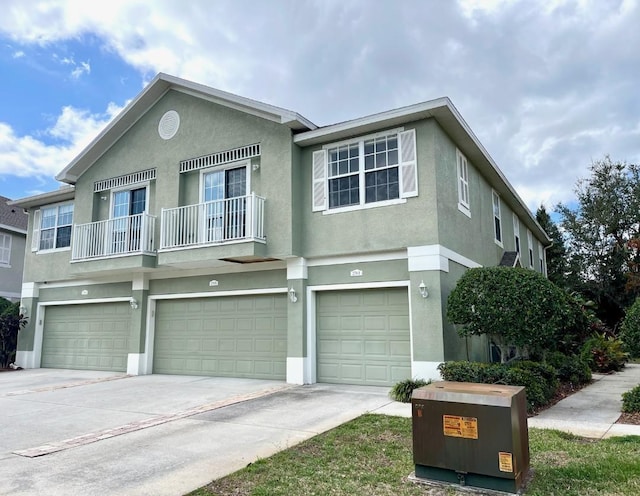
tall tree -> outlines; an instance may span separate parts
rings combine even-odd
[[[536,212],[536,219],[551,239],[553,244],[546,250],[547,274],[549,280],[560,287],[571,289],[571,285],[568,279],[567,252],[564,239],[558,227],[553,221],[543,205],[541,205]]]
[[[638,257],[637,250],[632,249],[630,242],[640,237],[640,165],[615,162],[607,155],[601,160],[593,162],[590,168],[591,175],[578,181],[575,190],[578,205],[574,208],[560,203],[557,209],[562,218],[560,225],[567,237],[567,246],[570,268],[577,276],[583,293],[598,304],[600,319],[615,327],[624,315],[624,309],[632,303],[639,290],[628,284],[629,276]]]

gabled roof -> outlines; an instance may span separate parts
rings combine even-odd
[[[162,97],[170,90],[180,91],[222,105],[286,125],[295,131],[303,131],[317,129],[314,124],[298,114],[291,111],[219,90],[160,72],[106,127],[91,143],[56,176],[57,180],[72,184],[98,159]]]
[[[551,240],[541,227],[529,209],[502,172],[448,97],[440,98],[388,111],[299,133],[294,138],[294,142],[301,146],[309,146],[335,141],[339,141],[360,135],[396,127],[426,118],[434,118],[470,161],[488,181],[492,187],[533,232],[537,233],[537,237],[546,240],[545,245],[551,245]]]
[[[26,231],[28,223],[28,216],[21,208],[8,204],[11,200],[3,196],[0,196],[0,229],[12,231],[24,234],[26,234]]]

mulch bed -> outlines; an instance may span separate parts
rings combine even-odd
[[[636,412],[634,413],[622,413],[616,423],[621,424],[625,424],[640,425],[640,412]]]

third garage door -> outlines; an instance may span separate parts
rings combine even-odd
[[[257,295],[168,300],[157,301],[153,373],[239,377],[283,380],[286,376],[287,320],[286,295]]]
[[[401,380],[411,377],[410,340],[408,297],[406,288],[335,291],[317,292],[317,378],[319,382],[391,386]]]

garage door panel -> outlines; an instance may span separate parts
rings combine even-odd
[[[41,363],[42,367],[81,369],[89,369],[125,372],[127,363],[131,309],[127,302],[50,306],[46,308],[44,325]]]
[[[274,379],[284,379],[286,375],[287,326],[286,313],[286,295],[260,295],[256,296],[223,297],[198,299],[199,313],[189,315],[192,320],[198,322],[199,326],[190,326],[186,329],[180,325],[183,316],[175,311],[176,305],[171,305],[169,301],[159,301],[156,310],[156,334],[154,350],[154,373],[186,374],[197,373],[206,375]],[[200,364],[196,373],[193,366],[186,367],[186,362],[168,361],[169,356],[176,353]],[[187,349],[171,347],[163,337],[173,335],[178,341],[191,343]]]
[[[327,382],[376,385],[392,385],[399,380],[410,377],[410,340],[408,298],[407,290],[403,288],[319,292],[317,296],[317,377],[320,382]]]

